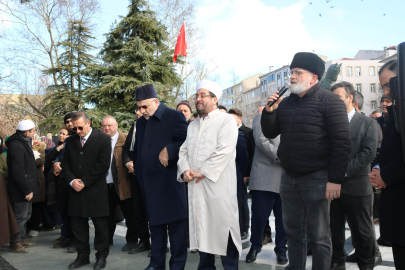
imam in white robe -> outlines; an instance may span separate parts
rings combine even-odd
[[[184,181],[180,176],[187,170],[198,171],[206,177],[196,185],[195,180],[188,183],[189,223],[190,249],[197,249],[203,252],[224,256],[226,255],[229,233],[231,234],[234,243],[241,255],[242,249],[239,225],[239,218],[237,198],[237,181],[235,160],[238,135],[238,130],[235,118],[231,115],[223,113],[216,109],[208,114],[205,119],[199,118],[190,123],[188,128],[187,137],[179,152],[178,171],[178,181]]]

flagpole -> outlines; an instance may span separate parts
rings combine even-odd
[[[184,84],[186,95],[186,99],[190,98],[189,97],[189,94],[187,90],[187,56],[185,56],[185,61],[184,65],[185,75]],[[185,27],[185,21],[186,21],[184,17],[183,22]]]

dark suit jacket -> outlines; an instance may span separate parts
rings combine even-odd
[[[82,191],[76,192],[73,188],[69,188],[69,216],[82,217],[100,217],[109,216],[108,192],[106,182],[106,175],[110,167],[111,151],[111,138],[104,134],[93,128],[91,133],[83,148],[81,147],[80,138],[77,133],[66,139],[66,143],[62,161],[62,168],[64,176],[64,180],[68,183],[75,179],[81,179],[85,186]]]
[[[381,189],[380,208],[380,227],[381,237],[385,240],[397,245],[405,246],[405,234],[403,233],[405,226],[405,166],[402,148],[403,147],[400,134],[396,132],[393,114],[392,106],[386,108],[390,116],[386,121],[386,126],[383,135],[383,139],[380,152],[374,163],[379,164],[381,177],[387,186],[386,188]]]
[[[250,173],[252,165],[255,149],[255,142],[253,134],[253,130],[243,124],[242,125],[242,126],[238,129],[244,133],[244,135],[246,142],[249,159],[248,160],[248,164],[246,170],[244,174],[244,177],[250,177]]]
[[[378,142],[378,123],[372,119],[361,114],[356,111],[349,125],[351,132],[352,149],[348,166],[347,167],[347,176],[344,180],[341,187],[341,193],[346,195],[359,196],[372,195],[372,187],[369,181],[370,165],[376,154]]]
[[[166,224],[187,218],[187,206],[185,184],[177,181],[177,165],[179,149],[185,140],[187,135],[187,124],[183,114],[167,107],[161,102],[153,116],[146,120],[143,116],[137,120],[136,127],[136,136],[133,159],[135,170],[142,192],[146,208],[146,212],[151,226]],[[159,154],[166,146],[169,156],[168,167],[164,167],[159,160]]]
[[[236,153],[236,162],[237,182],[237,188],[239,189],[246,188],[245,184],[244,186],[243,178],[247,168],[249,159],[246,142],[243,132],[239,130],[238,141],[237,140]]]

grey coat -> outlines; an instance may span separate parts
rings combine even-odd
[[[352,150],[350,156],[350,160],[347,169],[346,176],[341,186],[341,193],[344,194],[354,196],[365,196],[373,194],[372,187],[369,182],[370,164],[375,157],[378,143],[378,123],[372,119],[357,112],[356,112],[350,123],[352,146]]]
[[[268,139],[263,135],[261,125],[261,113],[255,116],[253,123],[253,135],[256,146],[255,145],[255,150],[249,183],[249,189],[252,190],[269,191],[279,193],[280,189],[280,184],[283,172],[280,162],[277,156],[277,152],[280,141],[280,135],[273,139]]]

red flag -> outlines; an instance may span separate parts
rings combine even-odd
[[[175,49],[174,57],[173,58],[173,62],[175,63],[177,59],[177,56],[180,55],[187,56],[186,49],[187,51],[187,44],[185,38],[185,23],[183,23],[182,28],[181,26],[179,37],[178,35],[177,43]]]

